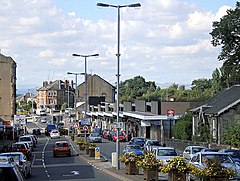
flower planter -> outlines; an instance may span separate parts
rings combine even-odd
[[[139,174],[139,170],[136,165],[135,162],[129,162],[125,163],[125,168],[126,174],[133,175],[135,175]]]
[[[89,148],[89,156],[91,157],[95,157],[95,148]]]
[[[228,181],[230,179],[228,177],[224,177],[218,176],[220,177],[210,177],[210,181]]]
[[[79,150],[85,150],[85,148],[83,144],[81,144],[83,145],[79,144]]]
[[[168,181],[186,181],[186,173],[174,171],[172,171],[168,173]]]
[[[151,168],[144,170],[144,180],[149,181],[158,181],[158,169],[156,166],[155,168]]]

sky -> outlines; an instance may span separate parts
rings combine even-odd
[[[23,89],[35,89],[42,86],[42,81],[67,80],[75,80],[75,75],[67,75],[67,72],[84,73],[85,68],[84,57],[72,57],[73,53],[84,55],[99,54],[99,57],[88,57],[86,67],[89,74],[97,74],[113,85],[117,82],[117,63],[117,8],[105,7],[97,7],[96,4],[100,2],[115,5],[123,5],[137,3],[141,3],[141,8],[120,8],[120,15],[120,82],[139,76],[144,77],[146,81],[154,81],[158,85],[175,83],[181,85],[189,85],[193,80],[203,78],[211,78],[212,72],[217,68],[221,67],[222,63],[217,58],[221,48],[211,46],[211,39],[212,21],[219,21],[226,13],[226,9],[235,9],[236,0],[141,0],[137,1],[129,0],[105,0],[99,1],[91,0],[4,0],[0,5],[0,46],[1,54],[12,57],[17,64],[17,87],[19,91]],[[78,84],[84,82],[84,76],[79,75]]]

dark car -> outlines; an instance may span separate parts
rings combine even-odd
[[[145,138],[139,137],[134,137],[130,140],[129,144],[140,145],[143,150],[144,145],[146,141]]]
[[[41,132],[39,128],[33,128],[32,132],[34,136],[35,135],[41,135]]]
[[[240,150],[235,149],[237,150],[233,149],[222,149],[224,150],[220,150],[219,152],[226,153],[230,155],[233,159],[234,161],[240,163]]]
[[[50,124],[46,126],[48,127],[45,128],[45,134],[46,136],[50,136],[50,132],[53,130],[57,129],[57,126],[54,124]]]

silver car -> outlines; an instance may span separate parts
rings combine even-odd
[[[18,165],[23,174],[25,178],[30,177],[32,174],[32,169],[31,164],[27,159],[25,155],[21,152],[10,152],[6,153],[1,153],[0,156],[3,156],[12,157],[17,165]]]
[[[206,149],[206,147],[202,146],[188,146],[188,148],[187,146],[183,152],[183,157],[188,161],[192,158],[195,153],[196,155],[196,153],[201,151],[202,149]]]
[[[178,155],[175,149],[171,147],[156,147],[158,148],[153,148],[153,151],[157,159],[163,162],[163,164],[167,164],[170,159],[175,157],[178,156]]]
[[[218,160],[222,163],[221,164],[223,167],[231,169],[237,172],[237,176],[231,179],[234,180],[239,180],[240,178],[240,166],[235,162],[234,161],[231,156],[226,153],[214,152],[198,152],[193,156],[189,162],[189,164],[190,164],[197,168],[202,168],[206,167],[205,159],[206,160]],[[188,173],[187,178],[187,180],[197,180],[197,178],[193,175],[190,173]]]
[[[99,133],[91,133],[88,137],[89,142],[100,142],[101,143],[102,142],[102,138]]]

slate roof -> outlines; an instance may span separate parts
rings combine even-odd
[[[240,103],[240,85],[235,85],[221,92],[215,96],[206,101],[205,103],[197,108],[196,108],[191,111],[196,111],[200,108],[202,107],[204,112],[204,114],[212,114],[217,115],[217,116],[221,114],[225,111],[234,106]]]

